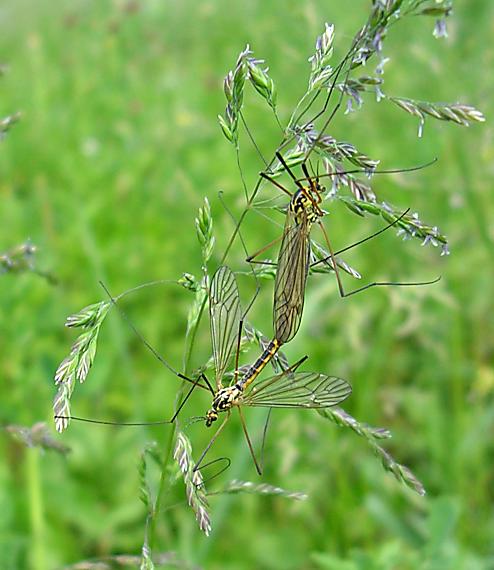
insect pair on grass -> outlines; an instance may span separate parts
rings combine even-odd
[[[262,473],[262,467],[255,454],[242,411],[243,406],[299,408],[320,408],[333,406],[343,401],[352,392],[349,385],[345,380],[319,373],[298,371],[306,356],[280,373],[258,382],[254,382],[265,366],[276,354],[282,345],[293,339],[299,329],[304,303],[306,282],[309,271],[311,256],[310,230],[314,224],[320,225],[327,239],[321,220],[324,214],[320,207],[323,191],[318,177],[310,177],[306,165],[301,166],[306,179],[297,179],[280,154],[277,158],[295,182],[297,189],[290,197],[278,260],[274,292],[273,321],[274,336],[259,358],[243,372],[239,371],[238,361],[244,316],[241,309],[238,288],[234,274],[227,266],[220,266],[209,283],[209,310],[213,358],[215,366],[215,387],[204,374],[195,380],[179,373],[178,377],[191,384],[190,389],[171,421],[174,421],[196,386],[209,391],[212,397],[212,404],[204,419],[207,427],[211,426],[224,411],[225,417],[196,463],[196,469],[201,465],[205,456],[226,424],[232,408],[237,407],[248,445],[258,472]],[[372,283],[345,294],[339,277],[337,260],[335,256],[377,235],[400,221],[399,217],[378,232],[340,251],[334,252],[328,239],[329,256],[314,263],[326,263],[335,271],[341,296],[347,296],[377,285],[387,285],[392,283]],[[225,373],[236,349],[233,379],[228,386],[224,386]],[[290,192],[268,174],[262,175],[285,192]],[[408,285],[408,283],[393,283],[397,285]]]
[[[262,468],[255,455],[242,410],[243,406],[278,408],[323,408],[338,405],[351,394],[351,387],[345,380],[320,373],[297,371],[307,357],[303,358],[279,374],[254,382],[266,365],[276,354],[282,345],[292,340],[300,326],[304,304],[306,283],[310,265],[310,232],[313,225],[318,224],[323,231],[331,255],[314,263],[327,263],[336,274],[340,296],[345,297],[376,286],[391,285],[403,286],[428,284],[435,281],[415,283],[375,282],[346,293],[338,273],[338,265],[335,256],[378,235],[398,222],[407,212],[379,231],[340,251],[334,252],[321,220],[324,214],[320,207],[323,191],[318,177],[311,177],[304,163],[302,168],[307,186],[302,185],[303,179],[297,179],[284,160],[281,154],[277,153],[277,158],[295,182],[298,190],[290,196],[278,259],[274,291],[273,314],[274,336],[257,360],[241,375],[238,366],[243,319],[235,276],[227,266],[221,266],[215,273],[211,281],[209,293],[209,305],[211,337],[214,362],[216,387],[212,387],[205,375],[200,378],[204,384],[188,379],[193,385],[187,398],[197,384],[210,391],[213,397],[212,406],[205,416],[206,426],[211,426],[223,411],[227,414],[196,463],[197,468],[229,419],[231,409],[237,407],[244,433],[257,470],[260,475]],[[232,382],[227,386],[223,386],[223,380],[235,346],[236,350],[235,365]],[[263,177],[272,182],[286,193],[290,192],[266,173],[262,173]],[[272,243],[246,261],[251,261]]]

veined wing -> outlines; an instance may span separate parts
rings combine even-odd
[[[307,219],[307,215],[302,215],[300,223],[298,223],[293,213],[288,210],[278,261],[275,285],[273,319],[276,339],[285,344],[294,337],[300,325],[303,309],[306,283],[309,265],[310,246],[309,235],[311,225]]]
[[[245,405],[252,406],[290,408],[323,408],[335,406],[347,398],[352,392],[350,384],[343,379],[318,373],[306,372],[287,372],[268,378],[254,386],[249,392],[241,397],[240,403]]]
[[[218,388],[222,387],[222,379],[238,336],[241,311],[239,293],[237,283],[233,273],[227,266],[221,266],[215,273],[211,281],[209,297],[210,323],[213,353],[216,373],[216,383]]]

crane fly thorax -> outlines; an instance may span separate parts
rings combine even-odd
[[[309,189],[305,189],[303,190],[299,190],[293,195],[289,205],[289,209],[295,216],[297,224],[302,223],[304,216],[310,224],[315,223],[320,218],[318,211],[317,201],[311,198]]]
[[[212,408],[218,411],[225,411],[231,408],[242,393],[242,390],[235,385],[223,388],[215,395],[213,402]]]
[[[219,412],[224,412],[230,409],[237,401],[243,392],[243,390],[236,385],[225,387],[218,391],[213,400],[212,406],[206,415],[206,426],[209,427],[212,423],[218,419]]]

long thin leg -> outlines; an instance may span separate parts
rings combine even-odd
[[[301,165],[302,170],[304,174],[305,178],[311,185],[312,186],[314,176],[313,178],[308,171],[307,166],[305,160]]]
[[[348,297],[355,294],[363,291],[370,288],[378,286],[421,286],[434,284],[441,280],[441,275],[433,280],[421,282],[375,282],[371,283],[349,292],[345,292],[340,296],[344,297]]]
[[[70,417],[60,416],[55,416],[55,419],[72,419],[83,422],[103,425],[126,426],[142,426],[161,425],[173,423],[195,388],[198,387],[208,390],[214,395],[214,392],[206,376],[203,373],[200,378],[205,379],[207,386],[200,384],[198,379],[194,380],[173,369],[136,328],[118,304],[104,283],[100,280],[100,284],[107,294],[111,302],[117,309],[135,334],[152,353],[156,358],[178,377],[187,382],[191,383],[192,385],[188,393],[171,419],[172,420],[163,420],[155,422],[117,422],[101,420],[96,420],[74,416]]]
[[[103,282],[98,281],[108,296],[111,302],[117,309],[135,334],[160,362],[166,366],[173,374],[192,385],[187,395],[181,403],[178,409],[170,420],[163,420],[155,422],[117,422],[102,420],[96,420],[74,416],[55,416],[55,419],[72,419],[83,422],[103,425],[126,426],[142,426],[161,425],[173,423],[184,405],[192,393],[195,387],[199,387],[203,389],[208,390],[214,395],[214,391],[204,373],[199,377],[205,381],[207,385],[199,384],[199,378],[194,380],[175,370],[154,348],[137,329],[118,304],[116,299],[112,295],[109,290]]]
[[[238,409],[244,434],[252,457],[257,471],[258,475],[262,476],[262,469],[258,462],[254,452],[253,446],[249,436],[243,413],[240,406],[238,406]]]
[[[370,169],[373,176],[379,174],[387,174],[406,173],[418,171],[426,168],[432,165],[439,160],[435,158],[426,163],[412,167],[388,169]],[[305,178],[298,179],[299,182],[304,182],[309,177],[310,181],[321,178],[339,176],[354,174],[365,174],[369,172],[369,169],[357,168],[359,169],[353,169],[341,171],[337,171],[313,176],[309,176],[305,173]]]
[[[324,235],[326,243],[328,247],[333,268],[336,277],[339,290],[341,296],[344,297],[345,295],[338,268],[333,250],[327,233],[325,229],[323,224],[319,221],[318,223]]]
[[[277,181],[269,175],[264,172],[260,172],[259,175],[270,182],[286,194],[290,196],[291,198],[292,194]]]
[[[199,468],[207,453],[223,429],[227,422],[230,416],[229,410],[227,415],[213,436],[206,447],[201,454],[198,461],[197,461],[193,471],[197,471]]]
[[[253,263],[253,264],[266,266],[271,267],[276,267],[277,265],[277,263],[273,261],[260,261],[250,260],[249,263]]]
[[[249,138],[255,149],[258,155],[267,168],[269,168],[269,164],[268,163],[255,140],[253,135],[249,127],[248,126],[243,113],[244,112],[240,111],[240,117],[243,125]]]
[[[368,236],[358,241],[351,244],[340,250],[336,251],[333,255],[335,256],[345,252],[366,242],[378,236],[397,224],[402,219],[403,219],[410,210],[410,207],[397,218],[392,222],[388,224],[383,228]],[[311,268],[319,264],[328,262],[328,260],[333,259],[331,255],[323,259],[317,261],[311,264]]]
[[[269,386],[278,381],[281,376],[286,376],[293,373],[294,372],[300,367],[300,365],[308,359],[308,356],[306,355],[293,364],[285,370],[280,374],[272,377],[270,381],[268,382],[266,381],[263,387],[265,388]]]
[[[194,389],[197,385],[198,379],[194,382],[186,396],[182,401],[180,405],[170,420],[164,420],[153,422],[117,422],[100,420],[96,420],[74,416],[54,416],[55,419],[72,419],[83,422],[103,425],[124,426],[141,426],[164,425],[173,423],[184,406],[191,395]],[[209,381],[206,376],[204,374],[200,375],[205,379],[210,387]]]
[[[374,238],[383,233],[389,229],[397,225],[399,221],[400,221],[407,215],[411,208],[407,208],[401,215],[392,222],[388,224],[383,228],[368,236],[342,249],[335,252],[335,256],[345,252],[366,242]]]
[[[227,457],[220,457],[202,465],[202,470],[201,474],[203,475],[204,470],[221,461],[225,461],[227,464],[218,471],[212,475],[202,480],[201,486],[203,486],[217,477],[227,470],[231,465],[231,460]],[[216,494],[214,493],[207,493],[210,494]]]
[[[261,452],[260,461],[261,469],[263,469],[264,465],[264,453],[266,440],[267,436],[267,432],[271,415],[272,411],[272,408],[269,408],[265,423],[264,425],[262,439]]]
[[[322,201],[321,191],[318,185],[319,181],[319,176],[311,177],[306,165],[305,160],[301,165],[302,170],[306,178],[310,185],[311,190],[311,194],[307,194],[312,203],[314,208],[319,216],[324,215],[319,205]]]
[[[306,355],[300,359],[295,363],[289,367],[286,371],[286,372],[290,371],[291,372],[295,372],[300,366],[303,363],[307,360],[308,360],[308,356]]]
[[[270,263],[259,261],[254,261],[254,259],[278,243],[282,239],[283,235],[283,234],[273,240],[253,254],[246,258],[246,261],[250,263],[264,264],[275,265],[274,263]]]
[[[121,308],[111,294],[105,284],[101,281],[98,281],[107,294],[112,304],[117,307],[117,309],[134,333],[154,356],[169,370],[174,374],[183,380],[193,384],[205,390],[209,390],[209,388],[199,383],[177,371],[166,361],[140,332],[130,320],[126,314]]]
[[[170,422],[173,423],[191,395],[197,384],[197,383],[192,385],[187,394],[183,399],[174,414]],[[214,393],[208,379],[207,378],[203,373],[200,378],[205,378],[214,395]]]
[[[206,375],[205,375],[203,371],[200,376],[206,383],[206,386],[207,384],[209,390],[214,397],[215,393],[215,392],[213,388]]]
[[[326,129],[336,114],[342,103],[344,91],[342,90],[339,98],[336,104],[313,143],[313,144],[307,153],[305,159],[307,161],[314,149],[322,138]],[[329,98],[328,96],[324,109],[320,114],[323,114],[327,105],[329,102]],[[332,91],[334,87],[334,83],[331,89]],[[345,81],[346,84],[347,77]]]
[[[337,281],[340,295],[343,298],[348,297],[355,294],[376,286],[418,286],[434,284],[440,280],[440,277],[430,281],[418,282],[374,282],[361,287],[349,292],[345,292],[342,284],[333,251],[326,231],[323,225],[319,221],[319,224],[324,234],[330,253],[331,260]]]
[[[219,192],[219,197],[221,202],[227,213],[228,213],[235,225],[234,233],[238,235],[242,245],[245,254],[248,256],[247,248],[244,240],[242,235],[240,231],[240,226],[241,220],[237,223],[232,213],[224,201],[222,197],[222,192]],[[248,305],[243,313],[242,317],[245,318],[249,312],[259,293],[260,289],[260,285],[259,280],[251,263],[252,274],[256,282],[256,289],[254,294]]]
[[[304,190],[304,188],[300,181],[298,180],[284,159],[280,152],[276,151],[276,156],[287,172],[300,190]]]
[[[74,420],[87,423],[103,425],[118,426],[143,426],[164,425],[172,423],[172,420],[164,420],[153,422],[117,422],[100,420],[96,420],[74,416],[63,416],[55,415],[53,419],[61,419]]]
[[[264,462],[264,445],[266,440],[266,436],[271,410],[269,410],[268,416],[263,431],[261,453],[261,462],[257,461],[256,455],[247,428],[241,406],[237,406],[245,437],[251,455],[258,475],[262,475]],[[285,371],[285,375],[291,372],[295,372],[300,365],[307,360],[308,356],[304,356]]]

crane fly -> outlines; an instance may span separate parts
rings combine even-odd
[[[297,178],[288,165],[281,154],[277,151],[276,156],[298,188],[293,194],[270,175],[264,172],[260,173],[261,177],[265,178],[290,197],[285,220],[277,263],[274,291],[273,318],[274,328],[274,339],[270,345],[274,355],[281,345],[288,342],[297,334],[301,321],[305,296],[305,291],[309,268],[321,263],[326,263],[335,273],[340,296],[344,298],[363,291],[372,287],[393,285],[399,286],[423,285],[435,283],[439,279],[423,282],[373,282],[349,292],[345,292],[339,273],[336,255],[372,239],[398,223],[410,211],[407,210],[388,225],[367,237],[339,251],[334,252],[327,233],[321,220],[325,214],[320,205],[323,198],[324,189],[319,182],[319,176],[311,176],[304,161],[301,166],[306,178],[302,179]],[[311,248],[310,233],[315,223],[321,228],[329,252],[328,256],[311,264]],[[277,242],[279,238],[246,259],[251,263],[254,258]],[[404,171],[415,170],[422,167],[415,167]],[[307,187],[302,184],[303,180],[308,182]],[[384,173],[397,172],[391,171],[379,171]]]
[[[226,416],[197,462],[197,468],[228,420],[233,407],[237,407],[246,439],[258,473],[263,473],[255,456],[242,412],[242,406],[277,408],[323,408],[335,406],[347,398],[351,392],[351,387],[345,380],[319,373],[297,372],[305,357],[281,373],[267,378],[254,385],[254,381],[269,360],[268,356],[271,352],[268,347],[261,357],[240,377],[238,370],[238,359],[242,322],[239,293],[235,276],[227,266],[221,266],[215,273],[211,281],[209,299],[211,335],[215,368],[216,389],[211,407],[205,416],[206,426],[210,427],[218,419],[220,414],[226,412]],[[223,386],[223,378],[234,349],[237,344],[236,360],[233,380],[229,386]]]

